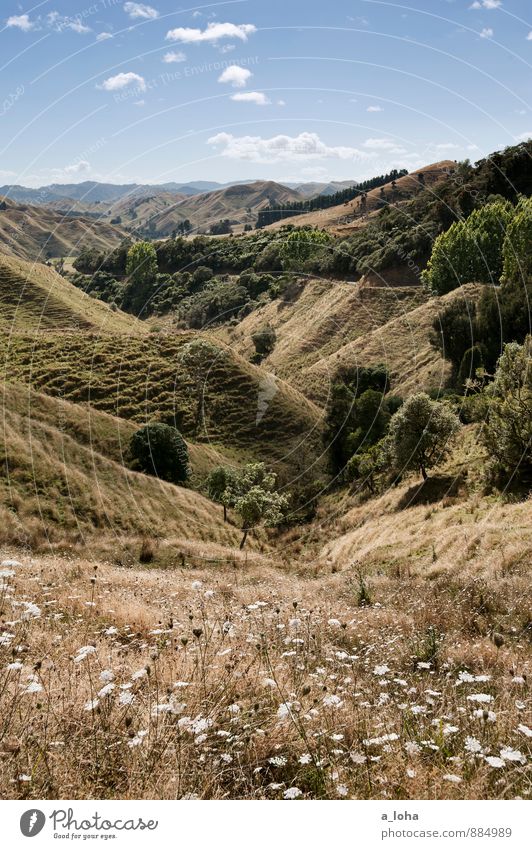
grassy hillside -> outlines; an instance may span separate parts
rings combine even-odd
[[[149,332],[147,326],[133,317],[111,309],[101,301],[89,297],[58,274],[51,268],[39,263],[31,263],[0,253],[0,323],[12,332],[27,331],[53,331],[74,330],[109,333],[114,332],[139,335]]]
[[[165,207],[160,211],[156,208],[162,203],[159,198],[150,199],[144,203],[133,199],[134,207],[137,218],[132,219],[127,207],[132,205],[132,199],[124,199],[113,206],[111,210],[113,215],[120,214],[125,222],[136,227],[139,221],[145,229],[149,222],[151,234],[155,237],[168,237],[180,222],[187,218],[191,221],[194,231],[207,232],[211,226],[223,219],[229,219],[237,226],[236,231],[241,230],[244,224],[254,225],[258,211],[268,205],[270,201],[282,203],[301,199],[301,195],[296,191],[271,181],[258,181],[253,183],[236,185],[183,199],[170,197],[162,200]]]
[[[146,536],[171,540],[173,547],[196,546],[201,542],[235,546],[240,533],[233,527],[223,523],[221,513],[213,512],[211,503],[196,492],[177,487],[127,469],[129,439],[136,428],[132,423],[37,393],[17,384],[4,384],[0,400],[2,416],[2,470],[0,492],[3,542],[36,548],[46,545],[80,544],[88,540],[100,550],[119,551],[131,537]],[[192,452],[192,462],[196,462],[200,448]]]
[[[374,331],[387,326],[389,322],[406,316],[427,300],[427,296],[421,289],[414,287],[375,288],[357,284],[326,280],[309,280],[300,282],[292,299],[269,301],[251,313],[235,326],[219,332],[240,352],[248,356],[255,350],[250,336],[263,325],[274,327],[277,337],[273,352],[264,360],[264,366],[300,388],[312,398],[321,401],[325,399],[327,379],[322,380],[322,372],[329,368],[325,363],[335,362],[336,352],[346,350],[351,342],[365,338]]]
[[[57,211],[41,206],[20,205],[7,200],[5,209],[0,210],[0,249],[5,253],[25,259],[43,261],[49,257],[71,256],[78,253],[81,246],[90,247],[100,250],[110,251],[121,242],[126,235],[120,228],[100,220],[64,215]]]
[[[327,230],[338,236],[347,236],[367,223],[367,217],[378,211],[384,205],[399,204],[413,198],[427,188],[431,188],[444,180],[457,167],[453,160],[444,160],[424,167],[398,179],[394,188],[391,182],[382,187],[374,189],[367,193],[366,205],[364,209],[361,199],[357,198],[344,204],[290,218],[289,223],[294,226],[312,226]],[[269,225],[268,229],[279,229],[287,224],[286,220]]]

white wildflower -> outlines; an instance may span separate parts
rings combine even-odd
[[[494,756],[488,756],[484,758],[488,764],[493,768],[502,768],[505,766],[505,762],[502,758]]]
[[[323,702],[324,706],[328,707],[332,707],[338,709],[342,707],[343,703],[342,699],[337,695],[331,695],[323,697]]]
[[[517,729],[517,730],[523,734],[527,737],[532,737],[532,729],[527,726],[523,724],[520,724]]]
[[[482,747],[480,742],[476,738],[471,736],[467,736],[465,742],[464,746],[465,750],[471,753],[478,753],[482,751]]]
[[[295,787],[290,787],[284,791],[283,797],[287,800],[291,800],[296,799],[302,796],[302,792],[299,788]]]
[[[145,737],[147,736],[148,732],[147,730],[140,730],[132,739],[128,741],[128,746],[131,748],[137,747],[143,743]]]
[[[452,783],[459,783],[462,781],[461,777],[455,774],[447,774],[443,776],[443,780],[445,780]]]
[[[374,667],[373,672],[374,675],[378,677],[382,677],[386,675],[390,670],[390,669],[387,665],[383,664],[382,665],[378,665]]]
[[[99,703],[99,699],[95,697],[95,699],[87,701],[84,706],[84,710],[86,711],[90,711],[94,710],[98,707]]]
[[[505,747],[500,750],[500,755],[503,760],[507,761],[516,762],[520,763],[524,765],[527,761],[526,756],[522,754],[519,750],[512,749],[511,747]]]
[[[467,695],[467,700],[472,702],[481,703],[489,703],[493,701],[493,696],[483,693],[478,693],[474,694]]]

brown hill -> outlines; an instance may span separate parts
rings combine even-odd
[[[38,207],[22,204],[16,204],[9,200],[0,202],[0,246],[3,252],[20,258],[43,261],[50,257],[72,256],[77,254],[82,247],[91,247],[104,251],[110,251],[126,237],[124,230],[100,220],[70,216],[43,206]]]
[[[445,160],[421,168],[395,181],[395,186],[390,182],[367,193],[366,205],[364,209],[360,198],[326,209],[307,213],[279,221],[270,225],[265,229],[277,229],[289,223],[294,226],[311,226],[328,230],[336,235],[349,235],[353,230],[365,225],[368,219],[384,205],[391,204],[399,204],[413,197],[425,188],[434,186],[456,168],[456,162],[449,160]]]
[[[145,221],[145,227],[149,225],[154,236],[162,237],[169,236],[180,221],[189,218],[195,231],[207,232],[211,226],[223,219],[229,219],[235,226],[235,231],[242,230],[245,223],[254,226],[258,211],[272,203],[283,203],[300,200],[302,196],[296,191],[272,181],[258,181],[248,184],[240,184],[182,199],[175,195],[158,195],[144,203],[142,199],[123,199],[111,208],[112,215],[121,215],[124,222],[136,226],[138,221]],[[128,203],[139,216],[131,221],[126,210]],[[157,204],[162,204],[165,208],[157,212]]]

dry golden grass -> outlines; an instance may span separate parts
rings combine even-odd
[[[529,798],[531,791],[532,700],[530,691],[532,622],[529,580],[532,504],[505,505],[477,497],[445,506],[449,502],[400,508],[411,488],[406,484],[373,503],[353,508],[342,519],[344,535],[332,520],[315,531],[331,540],[315,559],[296,557],[295,533],[287,534],[270,560],[206,546],[194,556],[169,560],[166,569],[140,569],[80,558],[33,557],[5,548],[3,567],[0,708],[1,793],[3,797],[120,798],[344,798]]]

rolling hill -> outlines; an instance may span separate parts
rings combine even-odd
[[[426,188],[431,188],[445,179],[456,167],[456,162],[449,160],[444,160],[421,168],[397,180],[394,188],[391,182],[380,188],[374,189],[367,193],[365,208],[360,198],[356,198],[341,205],[296,216],[270,224],[266,229],[279,229],[289,222],[293,226],[310,226],[328,230],[336,236],[347,236],[355,230],[365,226],[368,218],[375,214],[385,204],[400,204],[414,197]]]
[[[104,251],[110,251],[120,243],[127,235],[122,229],[107,222],[81,216],[70,216],[45,206],[35,206],[14,203],[5,199],[0,205],[0,247],[3,252],[25,259],[32,259],[42,261],[50,257],[72,256],[78,253],[82,246],[91,247]]]

